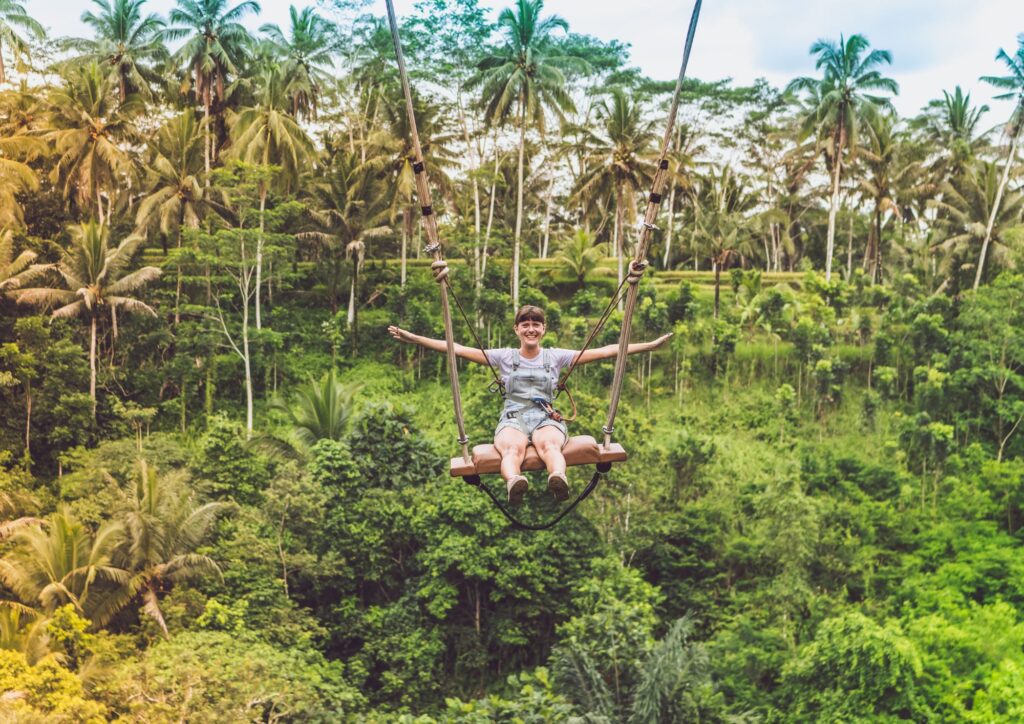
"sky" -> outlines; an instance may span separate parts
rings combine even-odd
[[[994,126],[1008,116],[1011,104],[992,101],[993,90],[978,80],[981,75],[1005,75],[1004,69],[994,58],[1000,47],[1013,55],[1019,34],[1024,32],[1024,0],[763,0],[704,0],[688,74],[706,81],[729,77],[746,85],[762,76],[779,87],[799,75],[816,75],[809,49],[815,39],[862,33],[874,47],[891,51],[895,60],[885,73],[899,82],[901,91],[894,104],[902,115],[916,114],[928,101],[959,84],[979,103],[988,103],[993,110],[985,119]],[[630,45],[632,62],[649,77],[669,80],[677,75],[688,21],[693,7],[692,0],[546,0],[544,13],[563,16],[573,32],[593,35],[604,40],[616,39]],[[80,36],[89,34],[78,18],[92,4],[83,0],[24,0],[28,12],[56,35]],[[260,0],[262,14],[247,23],[254,29],[267,21],[288,28],[288,5],[307,6],[307,0]],[[146,9],[165,15],[174,5],[174,0],[148,0]],[[398,15],[411,13],[416,0],[394,0]],[[494,15],[511,0],[480,0],[481,6],[495,8]],[[383,0],[372,0],[367,10],[383,16]]]

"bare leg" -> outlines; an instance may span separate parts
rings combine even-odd
[[[501,455],[501,474],[506,482],[512,478],[521,474],[521,466],[526,453],[528,438],[524,433],[514,428],[505,427],[495,437],[494,443],[495,447]]]
[[[549,474],[566,474],[566,462],[561,450],[567,438],[556,426],[549,425],[535,430],[533,434],[533,443],[539,455],[545,464]]]

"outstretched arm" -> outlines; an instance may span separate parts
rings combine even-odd
[[[437,352],[447,353],[447,346],[445,340],[430,338],[414,334],[391,324],[387,329],[392,337],[401,342],[419,345]],[[454,351],[457,357],[481,364],[488,364],[483,352],[479,349],[454,343]]]
[[[574,364],[585,364],[596,361],[615,358],[618,354],[619,344],[612,344],[601,347],[585,350],[574,359]],[[635,343],[629,344],[627,348],[627,354],[633,354],[651,351],[663,345],[673,334],[669,333],[649,342]]]

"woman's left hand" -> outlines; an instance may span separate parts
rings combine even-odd
[[[673,336],[673,333],[668,333],[656,339],[651,342],[651,349],[656,349],[664,344],[667,340]]]

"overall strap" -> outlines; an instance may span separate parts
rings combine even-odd
[[[517,371],[520,365],[521,361],[520,354],[518,350],[513,350],[513,371]]]
[[[552,365],[550,355],[550,350],[547,348],[542,348],[542,362],[545,372],[550,376]]]

